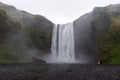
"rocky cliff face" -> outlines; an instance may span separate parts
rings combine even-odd
[[[89,14],[86,14],[82,16],[75,21],[74,22],[74,29],[75,35],[74,33],[75,37],[75,47],[76,59],[77,57],[80,58],[82,57],[84,59],[82,60],[90,63],[96,63],[97,59],[97,53],[98,55],[97,51],[98,53],[97,49],[95,37],[92,31],[91,25],[92,19],[93,21],[93,17],[92,13],[87,13]]]
[[[4,16],[2,17],[4,18],[0,18],[1,23],[0,24],[0,33],[1,31],[0,37],[2,37],[4,36],[1,34],[5,34],[4,39],[2,38],[0,40],[4,42],[1,42],[0,45],[0,53],[2,56],[0,57],[0,61],[1,63],[8,62],[15,62],[13,61],[20,62],[31,62],[31,57],[38,55],[43,55],[49,53],[51,44],[51,39],[53,23],[44,17],[40,15],[33,15],[24,11],[17,10],[15,7],[11,6],[1,3],[0,4],[0,17]],[[3,19],[5,19],[4,22],[3,21],[2,23]],[[15,58],[16,59],[11,59],[11,58]],[[4,32],[3,30],[4,28]]]
[[[112,64],[120,63],[119,54],[120,50],[118,50],[118,47],[120,47],[120,32],[120,23],[119,25],[120,17],[120,6],[119,4],[117,5],[111,5],[104,7],[98,7],[94,8],[94,10],[90,13],[86,14],[79,18],[75,21],[74,21],[75,39],[75,47],[76,55],[82,56],[87,58],[85,59],[88,60],[93,63],[95,63],[93,62],[99,60],[103,63]]]
[[[118,4],[116,5],[111,5],[104,7],[98,7],[94,9],[94,13],[95,17],[97,14],[97,18],[93,20],[92,24],[93,32],[95,33],[96,37],[97,43],[99,46],[100,53],[98,57],[98,60],[102,62],[100,63],[107,64],[120,64],[120,53],[119,55],[120,49],[119,50],[120,44],[120,5]]]

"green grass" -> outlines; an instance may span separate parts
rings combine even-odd
[[[0,63],[22,63],[31,62],[32,61],[32,57],[27,55],[28,54],[23,53],[25,54],[15,51],[17,50],[8,49],[10,48],[6,48],[2,47],[4,48],[0,48]]]
[[[99,45],[100,49],[100,53],[98,59],[100,61],[104,64],[120,64],[120,17],[116,17],[118,18],[112,18],[111,21],[111,25],[110,25],[108,30],[106,34],[105,34],[103,38],[99,38],[99,42],[100,40],[101,42]]]
[[[118,44],[111,45],[111,48],[109,56],[110,54],[110,57],[107,62],[107,63],[112,64],[120,64],[120,43]]]
[[[48,50],[51,46],[51,33],[49,32],[43,32],[34,27],[29,27],[29,28],[25,30],[29,33],[30,37],[30,41],[28,45],[33,48],[37,48],[43,50],[44,51]]]

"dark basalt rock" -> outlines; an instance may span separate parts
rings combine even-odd
[[[33,57],[33,63],[37,63],[44,64],[47,62],[41,59],[39,59],[35,57]]]
[[[82,55],[82,58],[84,59],[80,60],[84,63],[88,62],[86,63],[91,63],[95,64],[97,61],[97,57],[98,51],[96,43],[96,40],[93,32],[92,31],[91,23],[93,19],[93,17],[92,13],[87,13],[89,14],[86,14],[82,16],[76,20],[74,22],[74,30],[75,34],[74,32],[75,38],[75,51],[76,55],[75,53],[77,59],[80,59]]]

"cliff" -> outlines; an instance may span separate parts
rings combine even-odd
[[[4,63],[21,62],[33,62],[32,56],[33,57],[37,57],[35,56],[47,54],[50,52],[51,40],[52,31],[53,23],[44,17],[40,15],[33,15],[24,11],[17,10],[15,7],[1,3],[0,4],[0,63]]]
[[[98,60],[102,62],[100,63],[107,64],[120,64],[120,48],[119,50],[120,44],[120,5],[118,4],[116,5],[111,5],[104,7],[98,7],[94,9],[94,11],[93,15],[97,16],[97,18],[93,20],[92,24],[93,32],[95,33],[96,37],[97,43],[99,46],[100,53],[98,57]]]
[[[93,62],[96,61],[97,63],[97,60],[104,64],[119,64],[120,62],[120,48],[119,50],[120,44],[120,5],[118,4],[116,5],[111,5],[104,7],[97,7],[91,12],[82,16],[75,21],[74,20],[75,38],[75,42],[76,46],[75,50],[77,54],[75,55],[80,55],[82,52],[84,58],[84,55],[88,61],[89,60]]]
[[[75,34],[74,32],[75,38],[75,48],[76,58],[80,59],[83,58],[83,62],[84,61],[88,63],[95,63],[97,62],[97,58],[98,52],[95,38],[94,34],[91,27],[92,27],[91,24],[93,20],[93,16],[92,13],[88,13],[82,16],[76,20],[74,22],[74,30]]]

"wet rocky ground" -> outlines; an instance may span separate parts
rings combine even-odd
[[[0,65],[0,80],[120,80],[120,66],[114,65],[115,66],[101,65],[92,65],[76,64],[4,64]]]

